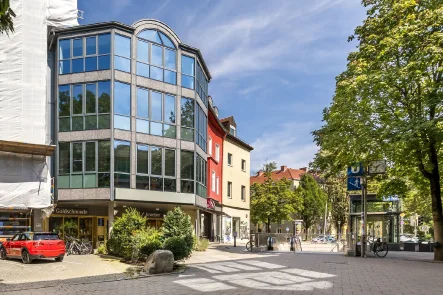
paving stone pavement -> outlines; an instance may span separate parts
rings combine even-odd
[[[302,254],[280,253],[269,253],[255,254],[228,247],[220,247],[203,253],[196,253],[188,263],[188,268],[184,273],[133,279],[118,278],[105,280],[98,277],[95,283],[92,279],[59,281],[56,285],[48,286],[40,285],[27,285],[28,290],[23,289],[15,291],[3,289],[0,283],[0,291],[9,294],[121,294],[239,294],[399,294],[424,294],[429,295],[442,294],[443,286],[443,264],[399,259],[364,258],[348,257],[338,254],[306,253]]]

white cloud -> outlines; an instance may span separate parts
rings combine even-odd
[[[243,94],[241,95],[246,95],[250,93],[254,92],[263,88],[264,87],[260,85],[257,85],[253,86],[247,87],[238,91],[238,93]]]

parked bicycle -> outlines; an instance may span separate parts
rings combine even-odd
[[[65,239],[66,251],[66,255],[71,255],[73,254],[78,255],[82,255],[91,254],[93,250],[92,243],[89,241],[82,240],[74,238],[75,237],[66,236]]]
[[[251,251],[252,253],[252,249],[255,245],[255,244],[254,240],[250,239],[247,243],[246,245],[246,249],[247,251]]]
[[[386,256],[388,253],[388,246],[386,242],[382,242],[380,238],[377,238],[376,241],[374,236],[371,240],[371,238],[369,235],[367,241],[371,247],[370,248],[374,253],[377,256],[382,258]]]

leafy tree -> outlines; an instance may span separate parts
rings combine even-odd
[[[265,163],[263,166],[262,171],[266,173],[270,173],[277,169],[277,163],[274,161],[273,161],[269,163]]]
[[[349,202],[348,197],[346,193],[346,183],[344,179],[336,178],[329,178],[326,185],[328,197],[328,201],[330,202],[331,214],[332,219],[336,228],[339,229],[339,232],[342,232],[342,227],[346,224],[349,207]]]
[[[10,7],[10,1],[8,0],[3,0],[1,1],[0,2],[0,34],[6,33],[8,35],[14,32],[13,20],[11,18],[16,17],[16,15],[12,9]]]
[[[190,216],[183,212],[183,211],[180,207],[176,207],[175,209],[170,211],[166,214],[162,228],[163,230],[164,238],[166,239],[174,237],[179,237],[183,238],[188,246],[189,254],[191,253],[193,246],[193,228]]]
[[[303,205],[299,215],[304,220],[304,226],[306,230],[306,240],[307,238],[308,230],[316,219],[324,214],[324,210],[326,199],[326,195],[322,190],[319,185],[311,174],[306,173],[301,176],[299,187],[296,189],[296,193],[303,201]]]
[[[366,162],[371,159],[386,158],[395,170],[399,167],[412,168],[419,171],[428,184],[431,198],[435,240],[439,243],[435,250],[434,260],[443,260],[443,215],[441,195],[440,158],[439,149],[443,140],[442,122],[443,118],[443,50],[443,2],[439,0],[420,1],[416,0],[362,0],[363,5],[368,7],[367,18],[362,25],[356,28],[355,33],[349,40],[357,39],[359,43],[358,50],[349,54],[347,70],[337,77],[336,92],[331,106],[324,111],[325,126],[314,132],[315,140],[328,157],[334,157],[334,166],[338,171],[355,161]]]

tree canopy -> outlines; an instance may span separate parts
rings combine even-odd
[[[14,32],[13,20],[11,19],[16,16],[14,12],[10,7],[10,1],[8,0],[3,0],[1,1],[0,2],[0,34],[6,33],[8,35]]]

